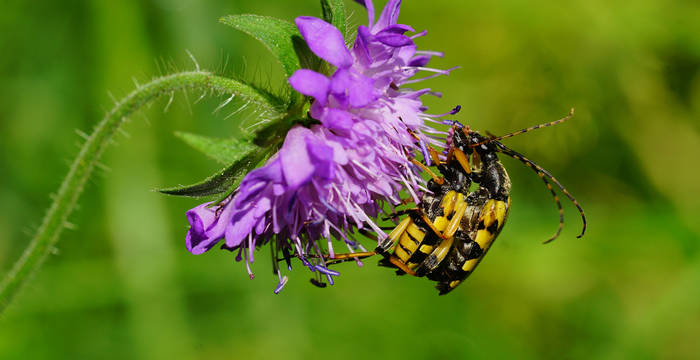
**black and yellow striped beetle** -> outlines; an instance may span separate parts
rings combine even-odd
[[[426,192],[417,208],[396,226],[387,239],[376,251],[386,256],[380,265],[397,267],[401,273],[406,273],[416,276],[425,276],[438,283],[437,287],[441,295],[452,290],[471,273],[481,260],[504,225],[509,211],[511,183],[506,171],[498,159],[493,144],[487,143],[474,147],[468,146],[486,140],[480,134],[454,125],[452,139],[445,163],[441,162],[436,153],[431,151],[433,160],[442,176],[438,177],[429,168],[419,165],[433,177],[427,184],[432,194]],[[478,184],[478,190],[469,193],[471,182]],[[470,154],[473,160],[469,162]]]
[[[544,243],[551,241],[560,235],[563,224],[563,210],[558,197],[550,182],[554,183],[573,203],[579,211],[583,222],[583,228],[579,238],[585,234],[586,220],[583,210],[574,197],[548,172],[527,158],[503,145],[499,140],[543,127],[551,126],[568,120],[573,114],[573,109],[567,117],[552,122],[531,127],[499,137],[486,137],[454,122],[445,162],[440,160],[437,152],[430,148],[430,154],[441,176],[436,175],[431,169],[416,160],[412,160],[433,178],[427,182],[429,193],[425,193],[415,208],[401,211],[397,216],[403,213],[409,214],[391,232],[386,240],[381,242],[374,252],[346,254],[341,258],[363,257],[379,254],[383,255],[380,265],[397,268],[398,273],[427,278],[436,282],[440,295],[447,294],[471,274],[487,252],[505,224],[510,208],[511,181],[496,153],[502,153],[517,159],[535,171],[550,191],[558,207],[560,218],[559,227],[554,236]],[[471,182],[478,184],[478,189],[470,193]]]

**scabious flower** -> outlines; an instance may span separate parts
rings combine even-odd
[[[335,256],[331,238],[341,239],[349,251],[364,250],[354,237],[355,229],[368,229],[376,233],[379,240],[386,238],[386,234],[373,222],[385,203],[400,204],[399,192],[404,188],[417,201],[422,181],[410,160],[418,152],[426,153],[426,143],[444,144],[444,139],[438,139],[441,134],[424,123],[442,115],[427,115],[420,99],[429,89],[414,90],[403,86],[449,72],[425,67],[431,57],[442,54],[429,51],[417,51],[414,39],[426,35],[425,31],[409,37],[406,33],[415,32],[411,27],[397,23],[400,0],[390,0],[375,23],[372,0],[365,0],[364,4],[369,14],[369,26],[359,26],[353,48],[348,49],[339,30],[321,19],[305,16],[297,18],[295,22],[308,46],[319,57],[336,68],[331,77],[306,69],[299,70],[288,79],[293,89],[314,99],[308,114],[319,123],[309,127],[295,126],[288,133],[280,150],[262,166],[246,175],[236,190],[222,202],[202,204],[186,213],[191,226],[186,239],[187,249],[196,255],[205,252],[224,239],[223,248],[238,252],[237,260],[244,260],[252,279],[250,267],[255,247],[271,242],[274,262],[280,281],[274,292],[279,292],[287,280],[277,265],[281,257],[291,269],[290,260],[294,256],[317,275],[316,284],[324,277],[332,284],[332,277],[340,274],[326,267],[326,260]],[[412,79],[420,71],[434,72],[430,77]]]

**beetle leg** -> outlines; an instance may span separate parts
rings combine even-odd
[[[391,249],[395,248],[401,235],[408,227],[412,222],[411,216],[408,216],[400,222],[392,231],[385,240],[383,244],[378,244],[376,251],[378,253],[384,254]]]
[[[363,258],[370,257],[377,254],[375,251],[369,251],[365,252],[360,252],[350,253],[336,254],[332,257],[328,256],[323,256],[326,261],[326,265],[330,265],[344,262],[352,260],[357,260]]]
[[[411,159],[411,162],[418,166],[423,170],[427,172],[437,184],[442,185],[444,184],[444,178],[440,177],[434,173],[431,169],[419,161],[415,159]]]
[[[471,173],[471,167],[470,165],[467,157],[463,151],[455,147],[454,151],[454,155],[457,160],[466,173],[469,174]]]

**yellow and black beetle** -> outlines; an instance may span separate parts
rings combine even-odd
[[[583,222],[583,228],[579,238],[585,233],[586,221],[583,210],[574,197],[548,172],[522,155],[506,147],[499,140],[536,129],[561,123],[573,116],[573,109],[566,118],[532,127],[499,137],[486,137],[455,122],[452,127],[445,161],[441,161],[434,150],[430,149],[431,157],[441,176],[436,175],[430,168],[415,160],[411,160],[432,176],[428,183],[428,190],[414,209],[404,210],[395,215],[407,214],[374,252],[346,254],[334,258],[338,260],[382,254],[385,258],[380,261],[380,265],[398,268],[397,273],[425,277],[437,282],[436,287],[442,295],[448,293],[470,275],[485,255],[505,224],[510,208],[511,181],[496,153],[502,153],[517,159],[535,171],[550,191],[558,207],[560,218],[559,227],[555,235],[545,242],[553,241],[560,234],[563,224],[563,210],[558,197],[550,182],[554,183],[573,203],[579,211]],[[477,184],[479,189],[470,192],[471,183]]]

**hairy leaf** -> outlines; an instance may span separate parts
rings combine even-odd
[[[228,167],[223,169],[202,181],[191,185],[181,186],[156,190],[162,193],[172,195],[194,197],[203,197],[221,194],[229,192],[237,186],[244,175],[250,171],[262,158],[265,152],[261,151],[253,151],[238,160]]]
[[[220,163],[225,164],[231,164],[240,159],[249,153],[255,151],[259,151],[258,147],[247,141],[238,139],[226,138],[215,138],[184,132],[176,132],[175,135],[193,148],[201,152]]]
[[[284,116],[284,101],[268,92],[239,80],[226,78],[213,77],[211,80],[217,88],[220,93],[242,98],[256,108],[268,120],[278,119]]]
[[[346,36],[346,18],[344,5],[343,0],[321,0],[322,14],[324,20],[333,25],[339,30],[344,37]]]
[[[287,76],[291,76],[295,71],[302,67],[308,68],[316,70],[321,64],[310,51],[306,45],[297,28],[294,24],[287,21],[271,17],[248,14],[230,15],[221,18],[220,22],[246,33],[263,43],[273,54],[281,64]]]

